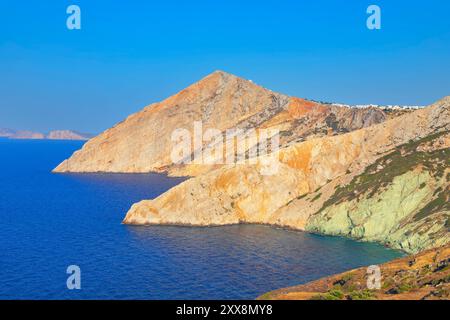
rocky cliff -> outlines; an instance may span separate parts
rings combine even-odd
[[[386,113],[376,108],[368,108],[360,109],[328,105],[276,93],[243,79],[221,71],[217,71],[162,102],[152,104],[94,138],[57,167],[53,172],[167,172],[172,175],[183,176],[194,176],[215,169],[218,165],[174,165],[170,155],[173,148],[172,133],[177,129],[193,130],[194,122],[201,122],[203,131],[214,128],[223,133],[230,129],[239,129],[243,130],[265,128],[279,129],[280,133],[280,145],[284,147],[313,138],[341,134],[383,122],[387,119]],[[192,155],[205,149],[211,142],[202,140],[192,151]]]
[[[449,242],[449,164],[450,96],[424,109],[411,112],[384,122],[344,134],[312,139],[291,144],[278,152],[280,162],[278,174],[272,175],[261,175],[259,165],[227,165],[186,181],[153,200],[146,200],[132,206],[124,219],[124,223],[135,224],[165,224],[218,225],[238,223],[263,223],[328,234],[349,236],[360,240],[379,241],[409,252],[415,252]]]

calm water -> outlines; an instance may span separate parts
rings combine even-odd
[[[51,174],[50,170],[83,144],[79,142],[55,141],[11,141],[0,138],[0,299],[178,299],[252,299],[269,290],[297,284],[359,266],[384,262],[399,256],[398,252],[373,244],[361,243],[341,238],[325,237],[261,226],[246,225],[209,228],[167,227],[135,227],[122,225],[121,221],[131,204],[142,199],[153,198],[181,181],[158,175],[84,174]],[[73,264],[81,266],[81,290],[67,290],[66,285],[66,267]]]

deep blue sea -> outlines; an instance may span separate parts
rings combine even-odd
[[[121,225],[121,221],[129,208],[134,202],[155,197],[183,180],[152,174],[131,175],[117,174],[52,174],[51,170],[60,162],[82,146],[81,142],[59,141],[0,140],[0,299],[252,299],[270,290],[297,284],[360,266],[381,263],[401,255],[401,253],[376,244],[362,243],[342,238],[320,236],[262,226],[245,225],[205,228],[162,226],[142,227]],[[81,270],[81,290],[69,290],[66,285],[67,275],[66,270],[69,265],[78,265]]]

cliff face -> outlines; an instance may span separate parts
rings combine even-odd
[[[340,300],[371,300],[375,299],[384,300],[448,300],[450,296],[450,245],[422,252],[418,255],[402,258],[380,265],[381,278],[380,288],[371,290],[367,288],[368,273],[366,267],[360,268],[314,281],[306,284],[277,290],[262,295],[257,299],[264,300]]]
[[[223,72],[217,71],[175,95],[159,103],[152,104],[96,137],[92,139],[54,170],[56,172],[167,172],[172,175],[183,176],[195,176],[219,167],[203,165],[173,165],[170,155],[174,145],[171,136],[176,129],[185,129],[192,132],[194,121],[202,122],[203,131],[212,128],[224,133],[228,129],[243,129],[274,128],[280,130],[280,143],[282,147],[313,138],[339,134],[355,130],[385,121],[387,117],[383,111],[375,108],[357,109],[325,105],[272,92],[251,82]],[[210,142],[201,141],[199,146],[195,146],[193,153],[203,150]]]
[[[143,201],[132,206],[123,223],[138,224],[168,224],[217,225],[243,222],[265,223],[330,234],[346,235],[362,240],[380,241],[409,252],[414,252],[449,242],[448,201],[449,162],[450,96],[430,106],[392,119],[382,123],[341,135],[319,138],[293,144],[279,151],[280,166],[277,175],[265,176],[260,173],[260,165],[228,165],[186,181],[153,200]]]

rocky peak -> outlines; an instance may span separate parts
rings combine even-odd
[[[192,132],[194,122],[201,122],[203,130],[211,128],[224,132],[228,129],[250,129],[271,128],[279,130],[281,135],[281,147],[300,141],[323,136],[340,134],[383,122],[386,118],[382,110],[363,109],[359,110],[323,104],[274,92],[247,80],[223,71],[217,70],[163,101],[149,105],[142,110],[130,116],[125,120],[91,140],[79,151],[55,169],[56,172],[167,172],[177,175],[196,175],[212,168],[206,166],[200,171],[191,171],[192,167],[177,167],[175,172],[170,156],[173,145],[171,137],[175,129],[186,129]],[[208,143],[202,141],[200,148],[204,149]]]

